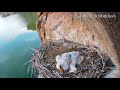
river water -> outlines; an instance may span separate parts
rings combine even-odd
[[[39,35],[38,35],[37,31],[29,30],[27,30],[27,23],[19,14],[15,14],[7,17],[0,17],[0,78],[30,78],[31,76],[31,72],[27,73],[27,70],[28,64],[24,65],[24,63],[31,59],[33,50],[30,48],[38,48],[40,45]]]

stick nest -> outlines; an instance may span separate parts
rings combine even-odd
[[[41,78],[101,78],[105,75],[111,70],[112,70],[114,66],[110,59],[105,53],[101,53],[99,49],[100,48],[87,46],[80,44],[79,44],[75,42],[66,40],[67,39],[61,39],[57,41],[50,41],[44,44],[44,45],[37,49],[34,49],[34,51],[33,56],[31,62],[32,60],[32,67],[34,71],[34,76]],[[56,69],[56,62],[55,57],[58,55],[62,54],[66,52],[70,52],[71,51],[79,51],[82,56],[84,56],[85,59],[84,60],[80,65],[76,65],[77,69],[77,72],[75,73],[70,73],[67,71],[66,71],[63,73]]]

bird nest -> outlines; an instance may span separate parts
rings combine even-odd
[[[104,53],[101,53],[99,49],[100,48],[87,46],[80,44],[79,44],[75,42],[64,39],[61,39],[57,41],[50,41],[44,44],[44,45],[37,49],[34,49],[34,51],[32,59],[32,67],[34,71],[34,75],[37,77],[42,78],[101,78],[105,75],[106,75],[108,71],[112,70],[114,66],[111,61],[109,57]],[[58,55],[60,55],[66,52],[70,52],[71,51],[79,51],[82,56],[84,56],[84,60],[79,66],[78,64],[76,65],[77,69],[77,72],[73,73],[71,73],[67,71],[65,71],[62,73],[57,69],[56,68],[56,62],[55,57]]]

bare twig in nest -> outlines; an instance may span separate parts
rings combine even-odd
[[[23,64],[25,65],[33,61],[31,60],[30,60],[25,63]]]
[[[27,73],[29,73],[31,65],[29,65],[27,71]]]
[[[102,73],[98,73],[100,74],[96,77],[99,78],[101,74]]]
[[[102,69],[103,70],[105,66],[105,62],[104,62],[102,54],[101,55],[100,50],[99,52],[96,48],[92,47],[93,49],[97,51],[97,52],[101,58],[103,66]]]
[[[53,73],[57,76],[55,77],[62,78],[59,73],[53,70]]]

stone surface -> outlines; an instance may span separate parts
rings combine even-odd
[[[40,20],[44,16],[47,18],[43,21],[44,23],[45,24],[37,23],[39,24],[37,25],[42,27],[38,27],[38,31],[40,35],[41,33],[43,36],[39,35],[43,38],[42,41],[43,43],[47,41],[48,40],[58,40],[62,38],[63,38],[80,43],[81,44],[93,46],[96,46],[100,48],[102,52],[103,52],[107,53],[112,60],[112,61],[116,66],[119,70],[120,68],[120,35],[119,31],[120,33],[119,27],[120,29],[119,19],[120,21],[119,16],[120,16],[119,13],[103,13],[85,12],[51,12],[46,14],[46,12],[42,12],[42,14],[40,15],[38,15]],[[115,14],[115,17],[111,18],[96,18],[92,16],[94,16],[99,14]],[[88,17],[88,15],[91,15],[92,17]],[[87,17],[84,16],[87,15]],[[84,17],[81,17],[82,16]]]
[[[115,68],[114,70],[113,70],[105,76],[103,77],[106,78],[120,78],[120,71],[119,70]]]

